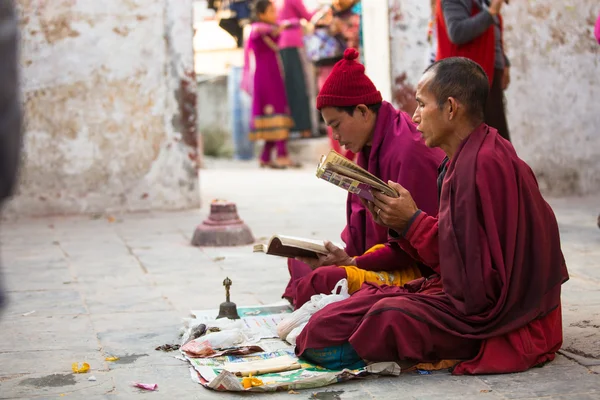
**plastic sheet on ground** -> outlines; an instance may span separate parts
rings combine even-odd
[[[391,362],[372,364],[364,368],[353,370],[329,370],[306,362],[297,358],[294,352],[294,347],[284,341],[279,339],[277,335],[277,324],[286,314],[291,312],[292,308],[286,303],[279,303],[271,305],[248,307],[238,307],[238,312],[245,326],[257,332],[256,337],[261,337],[257,344],[265,351],[249,355],[239,356],[234,355],[209,358],[192,358],[186,357],[192,366],[190,370],[192,380],[201,384],[207,388],[219,391],[239,391],[262,392],[318,388],[368,375],[400,375],[400,367],[395,363]],[[244,377],[226,370],[227,367],[237,363],[247,363],[265,360],[276,360],[279,359],[287,362],[282,365],[289,370],[255,375],[263,384],[256,386],[244,387]],[[192,311],[193,315],[200,320],[207,321],[214,320],[218,313],[217,309],[206,311]],[[233,370],[249,370],[246,368],[229,368]]]

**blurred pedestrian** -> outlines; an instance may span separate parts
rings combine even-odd
[[[437,50],[437,60],[458,56],[466,57],[478,63],[484,70],[488,76],[490,87],[490,92],[485,111],[485,122],[496,129],[504,139],[511,140],[505,114],[504,93],[510,82],[510,64],[504,52],[503,39],[503,21],[501,15],[501,9],[506,0],[437,0],[436,11],[436,21],[438,45]]]
[[[290,28],[281,32],[278,43],[283,64],[286,90],[291,113],[294,123],[292,131],[305,139],[313,136],[312,116],[310,108],[309,93],[309,83],[306,71],[303,38],[304,33],[300,22],[304,20],[309,21],[315,13],[307,10],[302,0],[274,0],[277,12],[277,21],[282,24],[286,21],[291,23]]]
[[[269,0],[257,0],[254,9],[255,18],[244,50],[244,69],[241,88],[252,96],[252,112],[250,126],[250,140],[264,140],[265,144],[260,159],[260,167],[281,168],[294,167],[299,166],[290,160],[287,148],[287,141],[290,129],[293,125],[293,121],[290,115],[284,84],[283,71],[277,42],[282,31],[291,27],[288,23],[281,25],[277,24],[276,12],[273,3]],[[277,155],[274,161],[270,158],[275,148]]]
[[[0,206],[12,194],[15,184],[21,144],[21,110],[19,92],[17,55],[18,49],[18,26],[13,1],[1,1],[0,6],[0,139]],[[5,302],[1,279],[0,281],[0,311]]]

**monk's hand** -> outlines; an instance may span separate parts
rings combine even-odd
[[[363,205],[369,212],[372,216],[374,222],[380,225],[384,225],[380,218],[379,214],[378,213],[378,209],[373,202],[368,201],[362,198],[360,198],[360,200]]]
[[[347,266],[356,265],[354,258],[350,257],[344,250],[336,246],[329,241],[325,241],[324,244],[329,253],[326,255],[318,255],[319,259],[299,257],[296,259],[307,264],[313,269],[315,269],[324,266],[336,265],[337,266]]]
[[[402,185],[388,180],[388,185],[396,190],[399,194],[399,198],[394,198],[378,192],[373,193],[374,197],[374,210],[381,224],[398,232],[402,232],[406,227],[411,219],[418,209],[410,193]]]

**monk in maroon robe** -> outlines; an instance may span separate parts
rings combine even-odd
[[[382,101],[381,95],[372,82],[364,73],[364,66],[357,62],[358,52],[353,49],[348,49],[343,59],[337,63],[319,93],[317,105],[327,124],[333,129],[333,137],[349,150],[358,154],[357,164],[385,181],[392,180],[398,182],[411,191],[419,207],[431,215],[437,215],[437,169],[443,158],[443,152],[426,146],[409,115]],[[370,281],[385,284],[402,284],[422,275],[423,266],[419,267],[396,243],[388,243],[387,228],[376,224],[357,195],[349,194],[347,202],[347,225],[342,234],[342,239],[346,246],[344,251],[327,242],[330,255],[318,261],[289,259],[288,263],[291,279],[283,296],[291,300],[297,308],[301,306],[315,294],[330,293],[339,279],[348,278],[351,292],[358,290],[364,281]]]
[[[389,183],[401,193],[396,199],[377,194],[375,201],[367,205],[376,222],[389,227],[399,246],[436,273],[401,287],[377,286],[367,283],[348,299],[328,306],[314,315],[297,339],[296,354],[324,364],[321,354],[342,354],[337,366],[355,364],[357,360],[380,361],[396,361],[404,365],[452,359],[462,361],[452,369],[454,374],[505,373],[522,371],[554,359],[555,353],[562,345],[561,286],[569,277],[561,250],[558,226],[553,212],[540,193],[535,176],[527,164],[519,158],[511,144],[483,122],[484,109],[489,87],[486,74],[479,65],[465,58],[448,58],[433,64],[425,73],[417,87],[417,109],[413,117],[428,146],[441,148],[447,156],[440,170],[441,197],[438,217],[434,217],[417,207],[409,191],[394,182]]]

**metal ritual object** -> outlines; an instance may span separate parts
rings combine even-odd
[[[249,228],[238,216],[236,204],[223,200],[213,200],[211,203],[209,217],[195,229],[194,235],[192,241],[192,245],[197,246],[235,246],[246,245],[254,243],[254,238]]]
[[[230,286],[232,285],[232,281],[227,277],[223,282],[223,286],[225,286],[226,296],[226,301],[220,304],[219,311],[217,318],[240,319],[237,310],[236,304],[230,301]]]

